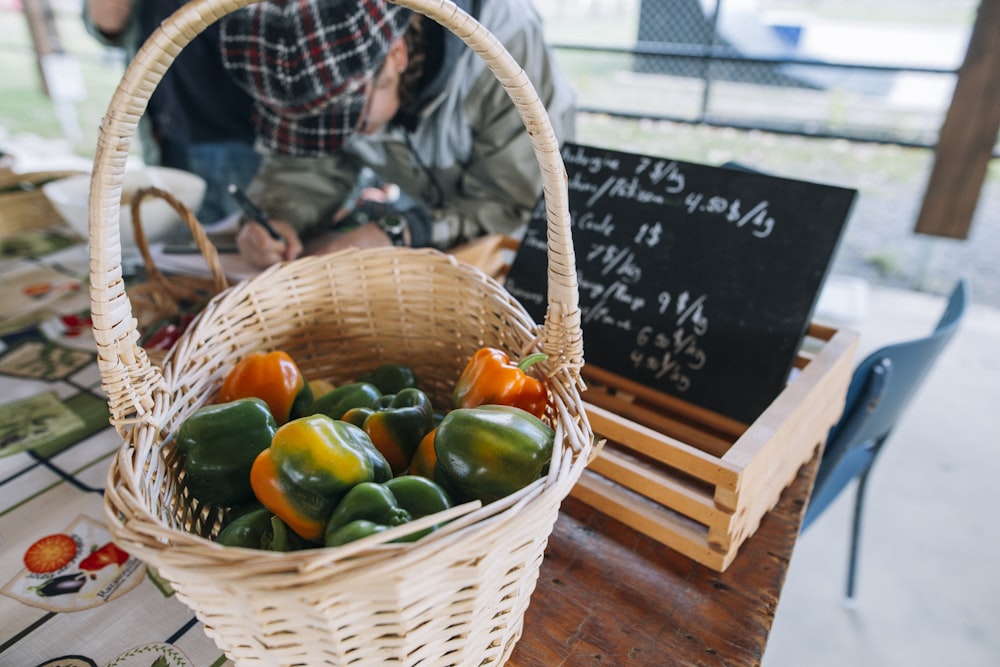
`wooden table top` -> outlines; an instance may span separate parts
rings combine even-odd
[[[713,571],[571,497],[566,500],[549,542],[535,593],[526,614],[524,632],[507,667],[573,667],[597,665],[666,667],[760,665],[818,464],[818,453],[800,470],[795,480],[783,493],[776,507],[764,517],[757,532],[743,544],[736,558],[724,574]]]

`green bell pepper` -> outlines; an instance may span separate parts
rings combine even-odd
[[[374,481],[389,465],[372,463],[381,457],[364,430],[348,423],[319,413],[288,422],[276,431],[269,447],[257,456],[250,473],[250,481],[255,495],[262,504],[288,524],[296,533],[307,540],[318,543],[322,541],[327,521],[340,499],[356,484]]]
[[[357,382],[338,387],[314,400],[305,413],[310,414],[324,414],[334,419],[341,419],[346,412],[352,408],[361,407],[371,408],[377,405],[382,393],[375,385],[367,382]]]
[[[440,486],[427,478],[405,474],[383,483],[364,483],[354,486],[341,500],[331,515],[326,527],[324,542],[326,546],[338,546],[410,521],[442,511],[453,505],[448,493]],[[397,541],[415,541],[433,531],[437,526],[404,536]]]
[[[376,386],[382,394],[395,394],[406,388],[419,388],[419,384],[416,376],[412,369],[406,366],[398,364],[383,364],[361,377],[359,381],[371,383]]]
[[[315,547],[295,533],[281,519],[264,507],[239,515],[226,525],[216,538],[216,542],[223,545],[284,552]]]
[[[488,405],[479,407],[456,409],[447,414],[436,430],[434,440],[435,460],[434,479],[445,487],[456,501],[481,500],[485,505],[519,490],[539,478],[544,468],[551,460],[555,432],[544,422],[527,411],[511,406]]]
[[[260,398],[243,398],[225,403],[208,405],[197,410],[182,423],[176,435],[176,446],[184,456],[183,463],[186,485],[194,497],[204,503],[223,506],[234,506],[250,502],[255,497],[250,482],[251,467],[259,453],[267,449],[278,427],[267,403]]]
[[[378,524],[372,521],[363,519],[357,519],[341,527],[337,530],[327,535],[324,545],[328,547],[338,546],[361,539],[368,536],[388,530],[392,526],[383,524]]]
[[[362,427],[369,436],[376,447],[388,461],[394,475],[398,475],[406,470],[423,437],[434,428],[434,410],[430,400],[424,392],[415,388],[406,388],[393,395],[384,396],[375,407],[354,408],[348,411],[342,416],[343,420]]]

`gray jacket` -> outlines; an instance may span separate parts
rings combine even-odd
[[[447,248],[490,232],[513,234],[524,226],[541,193],[541,176],[529,137],[519,114],[498,80],[487,68],[484,62],[454,35],[448,35],[456,52],[449,80],[439,95],[425,107],[413,133],[394,126],[372,136],[356,136],[339,154],[315,158],[266,155],[249,193],[273,218],[286,220],[302,232],[329,225],[330,219],[351,194],[361,167],[369,167],[383,180],[394,184],[428,211],[432,222],[430,242],[436,247]],[[558,68],[544,40],[541,20],[530,0],[485,1],[477,19],[499,39],[525,71],[537,91],[560,142],[572,141],[575,134],[575,91]]]

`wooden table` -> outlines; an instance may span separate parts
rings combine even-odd
[[[744,543],[730,568],[720,575],[572,498],[566,500],[550,539],[537,586],[526,615],[524,632],[508,665],[512,667],[628,667],[743,666],[760,664],[818,462],[815,456],[802,469],[754,535]],[[67,351],[72,331],[57,340],[45,342],[28,332],[4,337],[6,368],[0,368],[0,406],[9,401],[24,410],[24,399],[41,400],[33,409],[47,414],[59,406],[73,411],[86,427],[64,420],[78,437],[64,439],[49,451],[10,453],[0,458],[0,532],[7,541],[0,554],[1,585],[24,578],[21,554],[34,540],[73,529],[85,519],[98,526],[103,519],[100,489],[120,440],[110,434],[96,370],[86,371],[93,363],[93,342],[76,340],[73,356]],[[94,664],[107,664],[138,652],[147,657],[150,649],[180,651],[197,667],[226,664],[187,608],[138,571],[122,595],[105,604],[96,598],[62,595],[29,605],[9,595],[0,595],[0,664],[41,664],[61,657],[85,655]],[[51,256],[61,269],[58,274],[35,275],[45,267],[34,260],[4,264],[7,287],[15,274],[31,284],[69,275],[85,276],[89,262],[85,246],[79,246]],[[64,315],[89,307],[85,291],[79,289],[64,301],[39,303]],[[95,532],[92,542],[96,546],[108,536]],[[58,387],[61,397],[41,401]]]
[[[760,665],[818,464],[818,453],[803,467],[753,537],[745,542],[727,572],[717,573],[610,518],[571,497],[566,500],[548,546],[535,593],[526,615],[524,631],[508,667],[648,666],[659,667]]]

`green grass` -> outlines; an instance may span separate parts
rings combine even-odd
[[[5,26],[0,51],[0,97],[4,102],[0,109],[0,126],[11,136],[29,134],[47,138],[59,138],[64,135],[54,105],[45,92],[26,23],[20,11],[0,10],[0,22]],[[80,17],[68,14],[58,14],[57,19],[58,36],[66,52],[73,55],[78,65],[86,94],[85,99],[73,104],[83,136],[73,147],[74,151],[83,157],[92,157],[95,151],[99,125],[123,72],[121,61],[117,60],[84,31]]]

